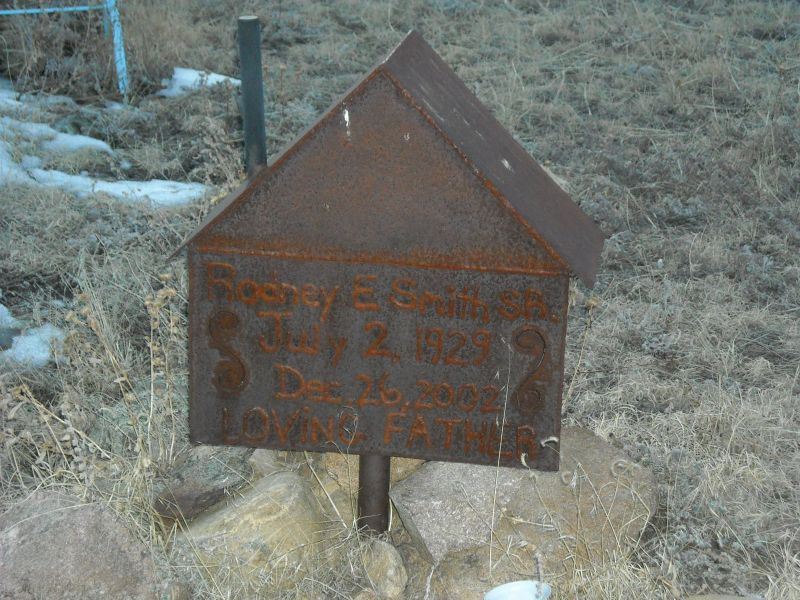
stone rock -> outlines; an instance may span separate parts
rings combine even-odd
[[[0,351],[8,350],[12,346],[14,338],[20,335],[22,330],[16,327],[0,327]]]
[[[433,578],[433,588],[445,597],[480,598],[493,585],[519,579],[537,579],[538,564],[546,576],[563,576],[564,572],[582,561],[597,560],[603,553],[626,552],[634,545],[655,508],[655,486],[651,473],[628,460],[623,453],[589,431],[578,428],[563,428],[561,470],[553,473],[436,462],[428,463],[390,492],[397,511],[419,550],[433,563],[439,565]],[[491,551],[492,577],[488,574]]]
[[[316,478],[312,475],[312,488],[318,502],[326,514],[331,520],[340,521],[346,527],[354,526],[357,512],[357,496],[351,494],[326,472],[316,471]]]
[[[254,478],[258,478],[268,476],[280,471],[285,470],[285,466],[279,455],[279,451],[260,448],[253,451],[248,460],[248,464],[252,472]]]
[[[78,498],[52,492],[39,492],[33,496],[19,503],[0,517],[0,598],[22,600],[46,598],[50,600],[96,600],[113,598],[131,600],[160,600],[164,591],[171,589],[172,583],[161,584],[153,561],[146,549],[117,520],[114,514],[103,505],[82,503]]]
[[[338,453],[325,453],[321,459],[322,469],[343,488],[356,495],[359,488],[359,455],[349,455]],[[391,462],[391,480],[392,484],[398,483],[406,478],[424,463],[422,460],[398,457],[392,457]]]
[[[359,485],[359,460],[357,455],[348,455],[337,453],[309,454],[314,472],[310,477],[318,484],[313,487],[319,501],[331,518],[341,519],[348,526],[353,524],[357,509],[357,500]],[[416,459],[393,457],[391,461],[391,481],[392,485],[402,481],[422,465],[424,461]],[[392,529],[401,526],[395,519],[392,523]]]
[[[277,450],[258,448],[249,457],[248,462],[254,478],[264,477],[278,472],[296,468],[305,461],[301,452]]]
[[[438,563],[448,554],[475,547],[489,539],[489,523],[493,514],[492,506],[495,496],[496,468],[456,463],[429,462],[415,474],[390,491],[390,496],[405,527],[419,546],[421,552],[433,563]],[[497,478],[497,506],[494,512],[494,526],[500,517],[502,507],[506,506],[528,477],[528,472],[509,468],[500,468]]]
[[[220,501],[246,484],[252,476],[253,470],[248,461],[253,451],[247,448],[230,448],[207,446],[193,446],[174,466],[166,481],[157,487],[153,504],[154,509],[164,518],[172,520],[189,520]]]
[[[539,473],[532,476],[527,492],[514,494],[503,516],[524,541],[534,544],[545,556],[545,571],[548,565],[547,557],[555,557],[565,548],[560,537],[567,536],[573,541],[569,552],[577,558],[591,561],[604,552],[626,553],[635,545],[656,508],[656,485],[652,472],[632,462],[624,453],[590,431],[579,428],[566,428],[562,433],[562,457],[560,470],[556,473]],[[533,499],[528,494],[531,490],[537,495]]]
[[[383,599],[392,600],[402,597],[405,588],[408,581],[408,576],[401,556],[397,549],[389,543],[376,538],[369,541],[364,551],[364,567],[367,577],[378,596]]]
[[[302,577],[305,559],[310,556],[321,537],[320,532],[327,527],[306,480],[295,472],[286,471],[273,474],[259,480],[226,505],[220,505],[196,518],[181,532],[176,542],[180,551],[187,551],[199,559],[222,579],[231,576],[258,588],[263,578],[276,574],[295,573]]]
[[[404,596],[409,599],[427,598],[434,600],[430,594],[429,585],[429,578],[435,568],[421,553],[408,532],[402,526],[391,532],[391,542],[401,555],[409,577]]]

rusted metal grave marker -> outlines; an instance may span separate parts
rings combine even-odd
[[[277,158],[216,207],[186,243],[189,264],[190,437],[196,443],[361,454],[360,518],[371,530],[386,530],[390,456],[557,470],[569,278],[572,272],[592,286],[603,241],[602,233],[484,107],[418,33],[411,32],[386,59],[375,67]]]

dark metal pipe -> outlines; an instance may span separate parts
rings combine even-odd
[[[245,145],[245,162],[247,175],[251,176],[259,166],[267,163],[266,139],[264,109],[264,93],[262,71],[260,22],[257,16],[240,16],[238,20],[238,34],[243,117]]]
[[[390,465],[391,457],[374,454],[359,455],[358,526],[366,528],[369,532],[378,534],[387,531],[389,523],[389,503]]]

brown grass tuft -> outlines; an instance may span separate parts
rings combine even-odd
[[[0,69],[14,80],[18,90],[70,94],[80,105],[53,106],[42,118],[57,127],[105,139],[115,147],[118,161],[90,155],[51,159],[50,166],[114,177],[184,179],[230,188],[242,178],[240,119],[233,90],[218,87],[175,100],[149,97],[176,65],[236,75],[235,18],[248,12],[262,16],[269,148],[274,155],[413,27],[418,29],[534,156],[567,181],[575,200],[610,234],[596,290],[575,286],[568,341],[564,421],[588,426],[657,473],[660,501],[651,527],[633,554],[582,565],[560,591],[567,598],[664,598],[709,591],[778,598],[800,598],[800,411],[800,337],[799,84],[800,10],[795,2],[712,1],[659,3],[498,1],[298,2],[129,0],[121,3],[134,96],[128,111],[105,112],[100,99],[117,96],[110,48],[99,14],[0,19]],[[40,371],[0,373],[0,508],[37,486],[58,486],[109,502],[172,573],[195,582],[195,598],[236,598],[241,581],[206,578],[204,565],[180,563],[169,551],[173,532],[149,508],[150,489],[186,444],[186,277],[182,262],[165,260],[211,204],[158,212],[96,196],[84,200],[54,191],[6,187],[1,205],[0,283],[3,303],[30,323],[52,322],[68,332],[56,364]],[[335,564],[323,553],[311,579],[296,583],[295,597],[348,597],[364,586],[352,532],[336,525],[329,538],[344,560]],[[428,573],[411,573],[423,592]]]

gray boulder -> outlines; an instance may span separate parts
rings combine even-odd
[[[155,564],[144,546],[121,524],[110,510],[99,504],[86,504],[77,498],[46,490],[20,502],[0,517],[0,598],[19,600],[109,600],[158,600],[171,589],[171,584],[160,583]]]
[[[437,566],[431,584],[441,597],[479,598],[494,585],[518,579],[536,579],[540,569],[544,578],[565,576],[582,561],[602,560],[604,554],[629,552],[636,544],[655,507],[655,487],[652,474],[629,460],[623,453],[589,431],[578,428],[563,428],[561,438],[561,470],[553,473],[450,463],[430,462],[393,488],[390,494],[399,515],[420,553]]]
[[[365,572],[377,596],[386,600],[394,600],[402,597],[408,580],[408,576],[401,555],[393,545],[376,538],[366,543],[364,551],[364,564]]]
[[[253,449],[204,446],[194,446],[189,449],[175,465],[164,482],[157,486],[153,506],[162,517],[172,520],[189,520],[224,499],[237,490],[246,485],[253,474],[253,468],[249,462]]]
[[[304,577],[314,555],[321,547],[322,535],[327,526],[307,481],[294,472],[278,472],[258,480],[250,487],[242,490],[227,502],[221,503],[196,518],[183,529],[176,539],[176,550],[183,556],[196,558],[209,574],[221,580],[230,579],[239,581],[249,593],[262,588],[264,581],[281,581],[288,589]],[[277,584],[271,583],[277,593]]]

